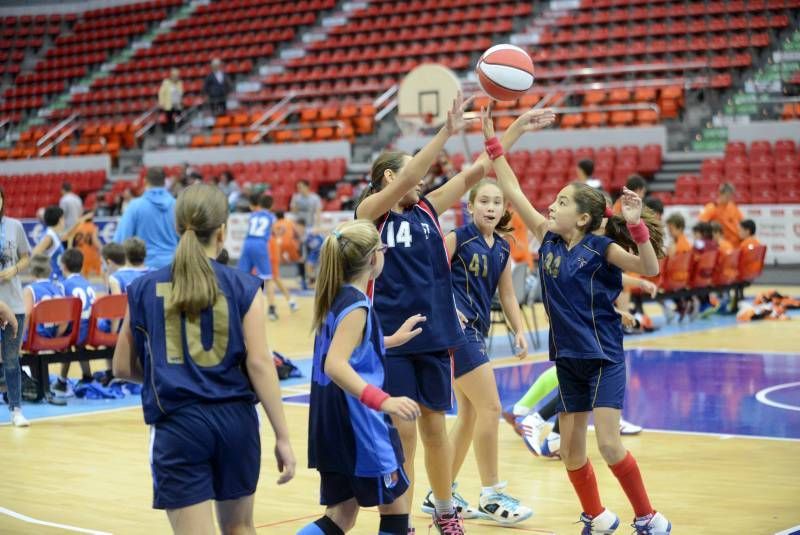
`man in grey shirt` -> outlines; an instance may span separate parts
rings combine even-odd
[[[83,204],[81,199],[79,196],[72,192],[72,187],[70,183],[64,182],[61,187],[62,196],[59,202],[59,206],[64,212],[64,229],[70,229],[77,223],[79,218],[83,215]]]
[[[319,218],[322,208],[321,200],[317,193],[311,192],[308,180],[301,180],[297,182],[297,191],[292,197],[290,203],[291,212],[295,215],[296,220],[303,220],[308,229],[312,229],[319,224]]]

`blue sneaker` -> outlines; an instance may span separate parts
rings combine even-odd
[[[671,531],[671,523],[660,513],[656,512],[644,517],[636,518],[632,526],[636,531],[636,535],[669,535]]]
[[[616,514],[606,508],[602,514],[592,517],[582,512],[579,521],[585,524],[580,535],[612,535],[619,525],[619,518]]]
[[[540,449],[542,456],[547,457],[560,458],[560,434],[551,432],[545,439],[541,445]]]

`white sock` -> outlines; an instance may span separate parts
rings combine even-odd
[[[488,495],[494,494],[496,491],[494,486],[489,486],[491,487],[481,487],[481,495],[482,497]]]
[[[437,517],[446,514],[452,514],[454,508],[452,498],[449,498],[445,500],[439,500],[434,497],[433,501]]]
[[[526,416],[530,413],[530,409],[529,408],[519,404],[515,404],[513,408],[513,414],[516,416]]]

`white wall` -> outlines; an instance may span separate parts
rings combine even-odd
[[[343,157],[349,164],[350,158],[350,144],[346,141],[331,141],[329,142],[274,144],[266,144],[237,147],[222,147],[210,149],[177,149],[146,152],[143,158],[145,166],[177,165],[187,162],[194,164],[221,163],[275,160],[289,160]]]
[[[543,148],[547,149],[610,146],[659,144],[665,153],[667,149],[667,135],[666,128],[661,125],[651,127],[578,129],[574,130],[547,130],[526,134],[515,144],[515,149],[534,150]],[[431,136],[403,136],[396,141],[397,149],[412,153],[422,147],[429,140]],[[483,150],[484,137],[479,133],[466,134],[469,153]],[[446,145],[446,150],[450,153],[464,153],[464,147],[463,136],[457,135],[449,139]]]
[[[800,121],[797,120],[793,121],[760,121],[747,124],[736,124],[728,127],[728,141],[742,141],[748,144],[755,140],[767,140],[773,142],[778,139],[792,139],[796,142],[800,142]]]
[[[44,173],[82,171],[105,170],[107,177],[110,173],[111,163],[110,157],[106,154],[98,155],[71,157],[57,157],[23,160],[7,160],[0,162],[0,175]]]

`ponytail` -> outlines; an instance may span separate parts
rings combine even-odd
[[[316,284],[314,311],[312,330],[318,333],[325,321],[326,317],[343,285],[356,279],[370,269],[372,255],[377,249],[380,243],[380,237],[373,223],[361,219],[341,224],[324,240],[320,255],[320,266]]]
[[[187,314],[194,315],[215,304],[220,294],[216,276],[204,249],[227,219],[227,203],[224,195],[217,187],[200,184],[195,184],[182,191],[178,198],[175,209],[176,225],[181,236],[172,265],[172,288],[170,305]]]
[[[625,219],[620,215],[615,215],[607,219],[605,230],[605,235],[611,239],[625,250],[633,252],[638,252],[638,248],[629,231]],[[662,258],[665,256],[664,245],[664,233],[663,226],[656,213],[648,208],[643,206],[641,219],[648,228],[650,236],[649,240],[658,258]]]
[[[369,184],[363,190],[355,204],[354,211],[357,215],[359,205],[370,195],[379,191],[383,188],[383,181],[385,173],[388,169],[398,174],[404,165],[404,161],[408,154],[400,151],[385,151],[379,155],[372,165]]]

